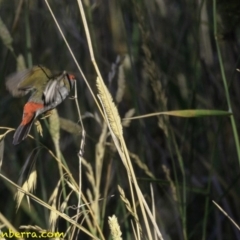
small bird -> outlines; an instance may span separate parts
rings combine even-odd
[[[13,144],[16,145],[18,144],[26,138],[31,128],[33,123],[38,116],[51,110],[56,107],[68,96],[70,91],[73,87],[76,80],[74,75],[69,74],[65,71],[59,74],[53,75],[49,69],[40,65],[18,72],[12,74],[6,78],[6,86],[9,91],[14,97],[18,97],[23,96],[31,92],[31,95],[24,107],[22,121],[19,126],[16,130],[13,139]]]

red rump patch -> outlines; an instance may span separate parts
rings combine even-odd
[[[43,108],[44,106],[43,104],[31,102],[27,102],[24,107],[23,116],[22,120],[21,125],[25,125],[32,121],[35,115],[35,112],[39,109]]]

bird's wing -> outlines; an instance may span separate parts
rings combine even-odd
[[[26,69],[12,74],[6,78],[6,86],[7,88],[13,96],[18,97],[25,95],[31,90],[33,90],[38,82],[43,82],[43,83],[47,81],[47,79],[51,77],[51,71],[48,69],[44,67],[39,65],[40,66],[35,66],[29,69]]]
[[[68,79],[69,78],[67,73],[65,71],[53,77],[48,81],[46,86],[43,92],[43,97],[44,103],[45,105],[53,103],[57,106],[59,104],[68,96],[69,92],[71,86]],[[69,88],[68,86],[69,84]]]
[[[49,104],[55,101],[57,94],[59,86],[59,81],[58,81],[55,79],[50,79],[47,84],[43,92],[43,97],[45,105]]]

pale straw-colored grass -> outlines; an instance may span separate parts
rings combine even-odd
[[[132,108],[130,109],[126,112],[124,118],[127,120],[122,120],[122,126],[125,127],[129,127],[131,122],[131,119],[129,118],[133,117],[134,113],[135,115],[135,110],[136,109]]]
[[[217,205],[217,207],[230,221],[240,232],[240,226],[228,215],[226,211],[223,210],[223,208],[221,208],[219,204],[217,204],[213,199],[212,202],[213,202],[216,207]]]
[[[23,184],[22,187],[23,190],[29,193],[34,191],[36,187],[37,177],[37,172],[35,168],[35,163],[34,166],[32,168],[28,178]],[[15,196],[16,202],[17,200],[16,206],[17,210],[19,208],[23,198],[25,195],[23,191],[17,191],[16,195]],[[28,195],[26,195],[26,197],[30,208],[30,199]]]
[[[124,190],[118,185],[118,192],[119,190],[121,200],[123,201],[128,211],[134,219],[136,224],[138,225],[138,227],[141,239],[140,237],[141,240],[142,237],[142,228],[140,224],[139,219],[137,214],[135,214],[135,212],[130,203],[128,199],[126,198]],[[136,239],[139,239],[139,235],[138,238]],[[134,227],[133,228],[134,230]]]
[[[122,236],[121,238],[122,233],[120,227],[116,216],[114,214],[112,217],[108,217],[108,223],[110,228],[111,234],[113,240],[122,240]]]
[[[71,224],[85,233],[93,239],[99,239],[90,233],[87,229],[83,227],[64,213],[61,212],[37,197],[29,192],[28,192],[21,187],[16,184],[8,178],[4,176],[4,175],[0,173],[0,177],[5,181],[15,187],[24,194],[26,195],[34,201],[41,205],[47,209],[51,210],[49,211],[54,211],[60,217],[64,219]]]
[[[61,186],[61,181],[59,180],[50,197],[48,201],[49,205],[51,205],[53,209],[57,209],[57,198],[59,190],[60,184]],[[57,215],[55,211],[51,211],[49,217],[49,226],[52,232],[53,230],[54,232],[55,226],[56,228],[56,223],[59,216]]]
[[[124,93],[125,93],[126,83],[124,70],[122,65],[123,64],[119,65],[118,70],[118,75],[117,80],[118,86],[115,99],[116,99],[116,103],[120,103],[122,101]]]
[[[0,37],[4,45],[12,52],[13,52],[13,48],[12,44],[13,40],[9,31],[4,23],[0,17]]]
[[[138,167],[144,171],[146,175],[153,179],[155,179],[155,177],[151,171],[149,169],[147,165],[140,160],[139,156],[133,153],[129,152],[129,154],[131,158],[135,163],[135,165],[136,163]]]

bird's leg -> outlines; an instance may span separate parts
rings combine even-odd
[[[40,135],[42,138],[43,136],[43,132],[42,127],[40,121],[36,120],[34,124],[36,125],[37,131]]]

